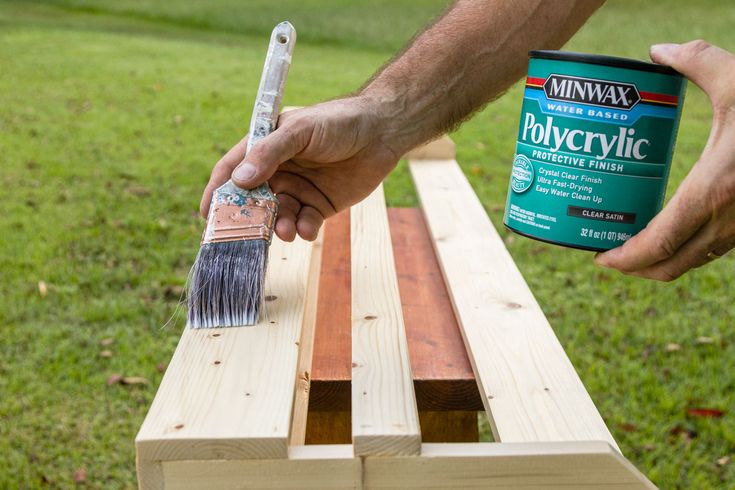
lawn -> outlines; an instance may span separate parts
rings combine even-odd
[[[214,162],[246,129],[270,27],[288,17],[300,31],[285,104],[308,104],[354,90],[444,5],[444,1],[247,1],[60,0],[43,2],[0,2],[0,333],[0,488],[88,487],[110,489],[135,487],[133,440],[184,325],[177,308],[187,273],[198,249],[202,223],[196,214],[201,191]],[[662,488],[735,488],[735,308],[730,287],[735,271],[735,257],[725,257],[670,284],[654,283],[595,268],[589,253],[559,248],[507,234],[501,223],[522,91],[516,86],[455,133],[459,160],[626,456]],[[699,2],[642,2],[611,0],[568,45],[568,49],[645,58],[650,43],[704,38],[735,52],[735,7],[730,0]],[[706,142],[711,112],[705,96],[694,85],[689,87],[674,161],[669,196],[683,178]],[[405,167],[401,165],[386,183],[389,202],[400,207],[417,204]],[[692,416],[692,407],[722,410],[720,417]],[[132,384],[116,383],[116,376],[141,377]]]

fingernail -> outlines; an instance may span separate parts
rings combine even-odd
[[[232,175],[233,179],[242,182],[246,182],[250,180],[256,173],[256,168],[253,164],[248,162],[244,162],[235,169]]]
[[[673,43],[663,43],[661,44],[655,44],[650,47],[650,53],[652,54],[664,56],[669,55],[675,50],[679,47],[679,44]]]
[[[605,252],[607,253],[597,253],[594,258],[596,265],[604,267],[609,267],[608,257],[610,252]]]
[[[620,254],[620,247],[614,248],[606,252],[602,252],[595,254],[595,264],[596,264],[602,267],[612,267],[616,257]]]

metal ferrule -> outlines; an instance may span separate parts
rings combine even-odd
[[[240,240],[259,240],[271,241],[278,206],[275,201],[268,199],[247,198],[243,204],[223,202],[214,205],[209,215],[208,225],[202,239],[202,244],[224,242]]]

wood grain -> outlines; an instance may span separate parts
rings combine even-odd
[[[418,454],[420,450],[420,431],[404,325],[382,184],[368,198],[351,209],[352,297],[352,436],[356,456],[377,455]]]
[[[320,290],[325,292],[320,298],[317,307],[316,332],[312,366],[312,381],[314,385],[323,382],[347,381],[347,397],[349,401],[349,381],[351,377],[351,287],[350,218],[349,209],[326,220],[324,227],[324,238],[321,273],[319,285]],[[312,386],[315,391],[319,390],[319,386]],[[319,396],[312,390],[312,404],[314,395]],[[341,409],[350,410],[348,406]]]
[[[411,160],[410,167],[453,304],[486,406],[496,441],[510,442],[596,440],[605,441],[617,449],[615,442],[539,306],[457,163],[452,160]]]
[[[350,444],[352,440],[351,427],[351,412],[347,411],[310,411],[308,415],[306,437],[306,444]]]
[[[422,438],[422,442],[427,443],[450,442],[479,442],[478,417],[478,413],[474,411],[419,411],[419,416]]]
[[[422,444],[422,456],[400,456],[353,458],[351,445],[304,446],[293,448],[289,459],[210,461],[179,461],[162,463],[167,488],[185,490],[289,489],[350,489],[373,490],[490,489],[531,490],[544,488],[577,489],[649,490],[657,488],[605,442],[548,442],[544,443],[512,443]]]
[[[315,325],[319,292],[319,288],[323,242],[323,229],[312,245],[312,255],[309,266],[308,281],[306,288],[305,308],[299,344],[299,352],[293,412],[289,445],[303,445],[305,441],[310,391],[311,370],[315,330]]]
[[[311,244],[300,240],[286,244],[275,238],[270,249],[270,258],[266,281],[267,304],[257,326],[213,329],[185,329],[150,409],[136,439],[136,448],[141,462],[193,459],[286,458],[292,412],[298,353],[312,251]]]
[[[136,451],[136,468],[138,484],[138,488],[145,490],[162,490],[165,486],[162,463],[159,461],[145,459],[141,456],[140,451]]]
[[[417,402],[419,410],[480,410],[484,409],[445,285],[421,211],[416,208],[388,208],[390,228]],[[349,213],[340,213],[325,223],[323,264],[319,289],[330,293],[321,295],[318,306],[310,395],[310,410],[318,411],[337,410],[350,411],[351,340],[350,325],[351,277],[350,268],[350,232]]]
[[[396,268],[416,394],[420,410],[482,410],[483,406],[471,366],[452,307],[446,287],[421,210],[417,208],[390,208],[388,212],[393,249],[396,261]]]
[[[479,441],[478,420],[478,414],[474,411],[419,411],[422,442],[475,442]],[[351,442],[351,413],[344,411],[310,411],[308,415],[305,444],[345,444]]]
[[[361,488],[361,461],[353,457],[351,445],[329,445],[291,447],[289,459],[196,461],[163,462],[163,472],[167,488],[179,490],[233,490],[254,489],[328,490]]]
[[[474,376],[445,285],[421,211],[417,208],[388,209],[392,244],[396,260],[396,269],[409,346],[409,350],[414,379],[455,380],[468,380],[474,383]]]
[[[625,490],[648,490],[657,488],[616,451],[605,442],[548,442],[544,443],[510,443],[422,444],[422,457],[365,458],[363,470],[363,488],[373,490],[418,490],[460,488],[465,489],[504,489],[525,490],[553,488],[564,489],[588,489],[599,488]]]

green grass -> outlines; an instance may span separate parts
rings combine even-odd
[[[243,133],[259,76],[268,32],[277,19],[290,18],[299,29],[300,37],[285,104],[307,104],[354,90],[444,5],[444,1],[358,2],[250,1],[185,2],[58,0],[52,2],[0,3],[0,237],[0,488],[72,487],[76,469],[87,469],[86,488],[132,488],[135,484],[133,439],[161,378],[159,364],[169,360],[183,324],[181,316],[162,329],[177,307],[180,291],[197,250],[202,225],[195,212],[212,164]],[[723,488],[735,486],[735,462],[718,466],[717,459],[735,454],[735,335],[732,284],[735,261],[728,256],[671,284],[648,283],[594,267],[590,255],[515,237],[500,231],[625,455],[662,488]],[[704,38],[735,51],[735,9],[730,2],[652,2],[612,1],[568,44],[570,49],[645,58],[649,43]],[[521,90],[517,86],[456,132],[458,158],[499,229],[518,120]],[[669,191],[677,186],[705,143],[711,113],[705,96],[692,85],[688,92]],[[386,184],[391,205],[416,205],[406,168],[401,165]],[[111,374],[144,376],[151,385],[106,385]],[[689,407],[723,408],[723,418],[687,417]],[[47,296],[39,295],[38,281],[48,284]],[[680,344],[681,350],[667,351],[668,343]],[[108,359],[98,354],[107,348],[113,353]],[[710,337],[711,343],[696,342],[698,337]]]

